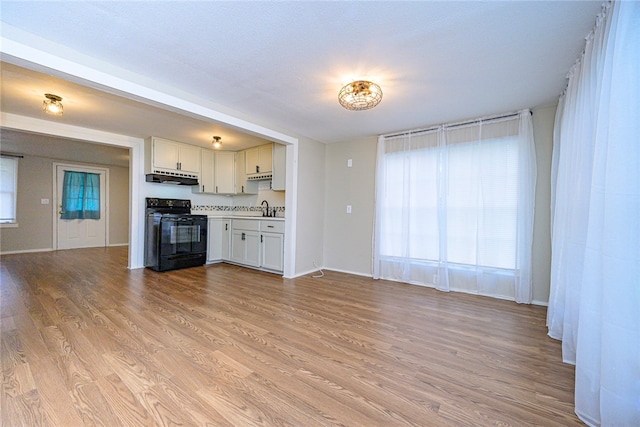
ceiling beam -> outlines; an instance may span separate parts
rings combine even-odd
[[[218,111],[193,101],[137,83],[131,74],[124,78],[102,70],[114,68],[98,64],[96,60],[74,52],[70,52],[63,47],[41,39],[9,25],[3,24],[3,30],[0,36],[0,51],[3,61],[38,71],[45,71],[70,81],[150,105],[196,118],[210,120],[271,141],[287,144],[296,144],[299,139],[282,133]]]

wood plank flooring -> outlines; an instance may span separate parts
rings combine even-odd
[[[463,294],[443,293],[432,289],[329,272],[322,278],[302,277],[291,281],[272,274],[221,264],[163,273],[126,269],[126,248],[101,248],[3,256],[1,260],[1,363],[2,367],[1,426],[330,426],[561,426],[582,425],[573,413],[574,368],[561,362],[560,343],[546,337],[545,308]]]

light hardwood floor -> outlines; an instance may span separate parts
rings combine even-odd
[[[443,293],[432,289],[329,272],[322,278],[303,277],[290,281],[275,275],[223,264],[159,273],[146,269],[126,270],[126,248],[103,248],[2,256],[1,262],[1,300],[2,426],[165,425],[260,426],[485,426],[568,426],[581,424],[573,413],[574,368],[561,362],[560,343],[546,337],[545,308],[457,293]]]

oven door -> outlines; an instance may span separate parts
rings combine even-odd
[[[206,217],[201,218],[188,215],[163,215],[160,224],[160,257],[206,253],[207,241],[206,243],[207,223]]]

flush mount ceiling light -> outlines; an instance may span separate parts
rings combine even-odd
[[[338,95],[338,99],[340,103],[345,109],[358,111],[370,109],[379,104],[382,98],[382,92],[380,86],[370,81],[358,80],[344,86],[340,91]]]
[[[222,144],[220,140],[221,140],[221,137],[219,136],[213,136],[213,140],[212,143],[213,147],[217,149],[221,148]]]
[[[61,116],[63,113],[63,106],[61,102],[62,98],[56,95],[47,93],[44,98],[48,98],[43,101],[43,108],[44,112],[48,114]]]

